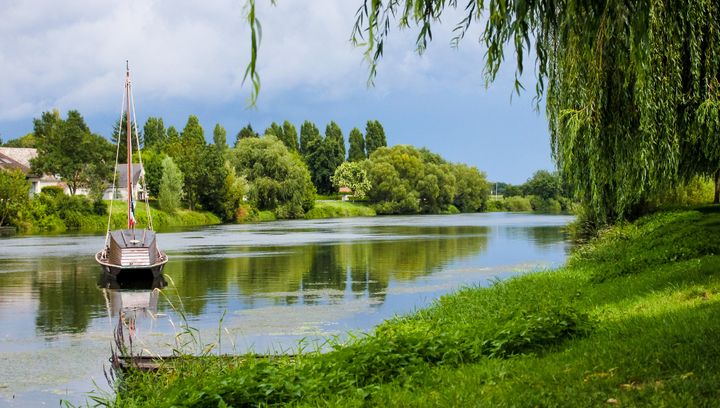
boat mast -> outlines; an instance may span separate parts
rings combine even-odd
[[[126,118],[127,153],[127,190],[128,194],[127,198],[128,206],[128,229],[134,229],[134,224],[132,221],[132,165],[132,149],[131,126],[131,115],[130,111],[131,107],[130,96],[130,83],[129,62],[126,60],[126,83],[125,85],[127,105]]]

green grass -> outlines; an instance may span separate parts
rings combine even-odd
[[[305,214],[305,218],[310,219],[333,218],[346,217],[375,216],[376,214],[373,209],[363,204],[359,203],[344,201],[316,201],[314,207]]]
[[[32,232],[65,232],[69,231],[88,232],[103,232],[107,229],[108,215],[103,215],[76,213],[66,214],[66,219],[61,219],[55,214],[48,215],[34,225],[27,229]],[[222,221],[216,216],[209,212],[180,209],[171,214],[161,210],[151,203],[150,213],[152,218],[154,229],[162,231],[167,228],[218,224]],[[112,204],[112,216],[111,225],[112,229],[121,229],[127,227],[127,204],[120,201],[107,201],[109,213]],[[147,216],[144,203],[138,203],[135,211],[138,227],[145,227],[147,223]]]
[[[336,345],[326,354],[311,353],[295,359],[258,360],[191,360],[156,374],[132,373],[124,379],[122,391],[108,404],[118,406],[232,406],[267,404],[287,404],[313,406],[610,406],[715,406],[720,397],[720,321],[720,207],[671,212],[644,217],[635,223],[611,228],[574,253],[565,268],[522,276],[484,288],[467,288],[439,300],[430,308],[382,324],[373,334]]]

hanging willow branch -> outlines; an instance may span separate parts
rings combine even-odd
[[[352,43],[363,48],[369,67],[368,83],[372,85],[384,52],[385,41],[395,27],[417,30],[416,51],[423,54],[433,37],[433,29],[447,10],[462,8],[463,17],[455,25],[451,46],[458,46],[472,25],[484,25],[479,41],[485,48],[484,74],[489,82],[494,80],[509,48],[515,53],[515,90],[523,89],[518,79],[526,68],[525,58],[531,50],[535,52],[536,100],[545,98],[553,155],[559,168],[590,212],[592,222],[601,225],[635,215],[649,197],[691,176],[716,174],[720,169],[720,138],[718,85],[720,78],[720,3],[716,0],[609,0],[602,2],[575,0],[467,0],[459,5],[457,0],[362,0],[351,35]],[[255,68],[259,28],[254,11],[254,0],[250,0],[248,18],[252,31],[252,58],[245,75],[253,80],[252,104],[256,99],[260,81]]]

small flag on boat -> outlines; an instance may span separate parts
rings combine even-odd
[[[129,223],[131,228],[135,228],[134,227],[136,223],[136,219],[134,214],[135,208],[135,203],[134,199],[131,198],[130,212]]]

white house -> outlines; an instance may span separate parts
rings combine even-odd
[[[103,194],[103,199],[108,200],[113,199],[127,199],[127,183],[128,179],[127,170],[127,164],[118,164],[116,170],[115,190],[112,189],[112,185],[109,185],[105,190]],[[137,163],[132,163],[132,189],[136,200],[145,200],[145,191],[142,186],[141,180],[145,175],[144,167]]]
[[[40,193],[43,187],[50,186],[57,186],[62,188],[66,194],[69,194],[69,190],[66,184],[58,176],[46,174],[40,175],[31,174],[31,167],[30,160],[37,157],[37,150],[33,148],[20,148],[0,147],[0,168],[9,170],[18,169],[22,171],[26,176],[27,180],[31,182],[30,196]]]

